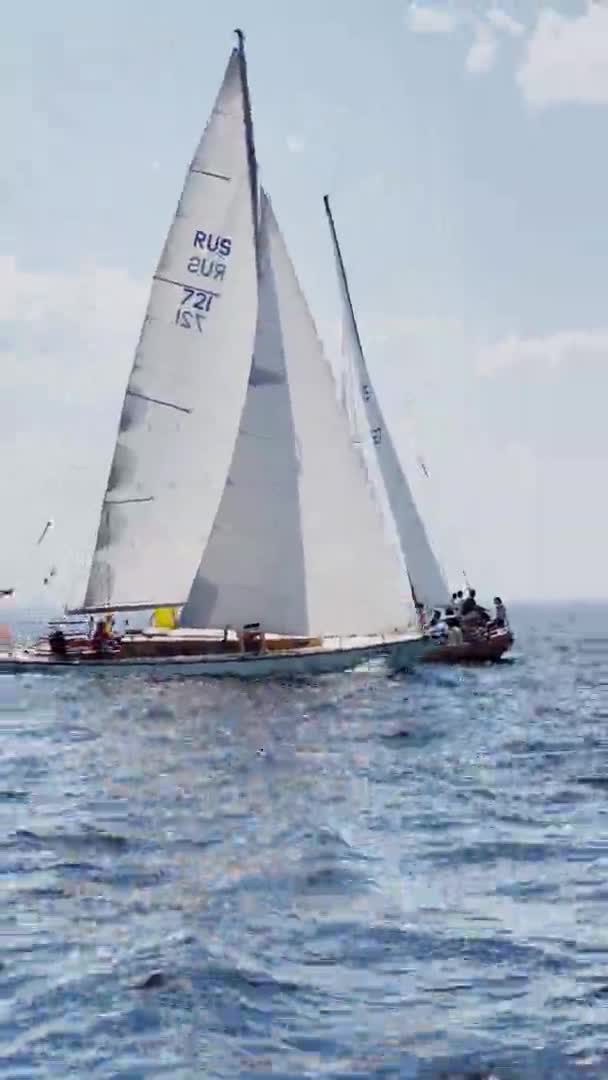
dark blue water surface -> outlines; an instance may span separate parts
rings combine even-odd
[[[338,676],[294,686],[189,680],[157,684],[147,675],[120,679],[79,675],[0,679],[0,1076],[14,1078],[263,1078],[464,1077],[531,1078],[608,1077],[608,610],[582,608],[575,614],[556,609],[518,612],[516,662],[482,670],[419,669],[413,676],[390,679],[377,672]]]

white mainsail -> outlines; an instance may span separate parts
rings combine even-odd
[[[335,397],[333,377],[269,201],[261,194],[259,310],[254,362],[235,451],[215,525],[180,623],[190,627],[237,625],[260,620],[268,630],[296,635],[369,634],[389,632],[414,621],[414,612],[406,592],[398,555],[386,542],[382,521],[359,457],[351,442],[348,422]]]
[[[233,51],[212,113],[185,180],[183,191],[153,282],[149,302],[124,401],[118,437],[104,501],[83,610],[128,609],[181,604],[186,600],[217,512],[245,398],[254,340],[257,307],[255,186],[252,171],[252,141],[242,43]]]
[[[356,401],[348,411],[353,437],[362,443],[362,451],[367,461],[370,473],[378,487],[380,500],[389,510],[396,528],[403,557],[416,601],[428,608],[441,607],[449,603],[450,595],[444,576],[430,543],[426,529],[417,507],[408,481],[386,424],[369,375],[351,300],[347,278],[328,198],[326,195],[324,201],[334,248],[338,278],[343,307],[343,347],[346,370],[354,371],[359,387],[359,402],[364,411],[370,437],[360,440]]]

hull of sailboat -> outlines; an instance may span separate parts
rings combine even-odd
[[[457,644],[443,644],[430,647],[421,658],[425,663],[457,664],[493,662],[498,662],[511,647],[514,641],[513,635],[509,630],[501,633],[496,633],[486,638]]]
[[[335,648],[326,644],[322,647],[271,651],[260,654],[212,654],[207,656],[106,658],[58,659],[49,655],[38,655],[24,651],[0,658],[0,674],[56,674],[83,673],[115,676],[139,674],[161,679],[180,677],[226,677],[244,679],[288,679],[348,671],[374,660],[390,660],[397,649],[408,666],[414,664],[428,647],[428,640],[418,634],[392,639],[356,639],[353,644],[336,644]]]

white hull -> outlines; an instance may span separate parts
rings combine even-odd
[[[397,673],[409,670],[413,663],[421,659],[426,659],[426,653],[433,648],[433,644],[432,639],[427,635],[421,635],[415,655],[409,647],[407,641],[397,642],[390,652],[387,659],[389,670],[393,673]]]
[[[253,654],[115,659],[109,658],[64,660],[29,653],[25,650],[0,657],[0,674],[65,674],[69,672],[94,673],[113,676],[138,674],[149,675],[162,679],[176,677],[221,677],[265,679],[270,678],[288,679],[300,676],[311,676],[350,670],[370,660],[387,658],[392,669],[392,656],[398,651],[400,659],[398,671],[417,662],[428,641],[419,634],[395,638],[356,639],[352,645],[339,644],[295,650],[275,651],[257,655]]]

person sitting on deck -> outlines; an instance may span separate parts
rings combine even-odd
[[[462,600],[460,610],[460,614],[464,617],[471,615],[475,610],[477,606],[476,595],[476,590],[473,588],[469,588],[467,597]]]
[[[495,616],[491,626],[497,628],[504,628],[508,626],[508,619],[505,605],[499,596],[495,596],[493,602],[495,606]]]
[[[477,602],[476,595],[476,590],[473,588],[469,588],[467,597],[463,602],[461,609],[461,614],[467,621],[484,623],[488,622],[490,617],[486,609]]]
[[[462,627],[465,639],[478,639],[487,635],[487,625],[490,621],[490,617],[487,611],[477,601],[475,588],[469,588],[468,595],[464,601],[461,609],[462,617]]]
[[[50,634],[48,639],[50,648],[54,656],[58,657],[65,658],[67,654],[67,645],[64,633],[61,629],[56,629]]]
[[[240,636],[241,648],[243,652],[253,653],[257,654],[266,651],[265,638],[259,622],[244,625]]]
[[[445,621],[448,627],[448,628],[460,625],[460,618],[456,610],[452,606],[448,606],[445,610],[444,617],[445,615]]]
[[[435,640],[444,640],[447,638],[448,630],[448,625],[445,618],[442,616],[440,611],[437,610],[433,612],[433,618],[429,626],[430,636]]]
[[[110,640],[110,636],[107,625],[107,621],[103,619],[99,619],[96,624],[92,639],[93,649],[97,655],[102,655],[106,652],[108,644]]]
[[[414,606],[416,614],[416,620],[419,631],[424,631],[426,620],[426,612],[423,604],[414,597]]]
[[[445,609],[445,622],[447,630],[447,642],[451,645],[461,645],[464,639],[460,623],[460,617],[451,606]]]

